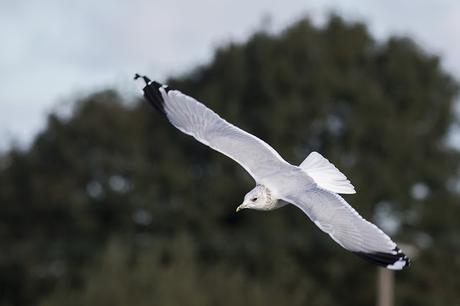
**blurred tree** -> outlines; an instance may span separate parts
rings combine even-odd
[[[307,301],[307,293],[313,296],[314,292],[306,292],[310,287],[306,279],[298,281],[295,269],[284,270],[282,266],[277,267],[280,277],[276,279],[268,279],[266,283],[261,283],[239,269],[221,264],[216,265],[202,264],[197,256],[195,241],[187,234],[181,234],[177,238],[167,241],[158,241],[155,245],[144,249],[135,256],[126,246],[126,242],[119,240],[112,241],[106,250],[86,272],[86,283],[81,290],[69,290],[69,286],[61,286],[56,294],[43,301],[43,305],[67,305],[72,306],[83,305],[87,306],[96,305],[173,305],[282,305],[287,300],[292,301],[291,305],[304,305]],[[283,283],[288,281],[296,284],[288,290],[281,290]],[[322,303],[320,295],[313,297],[312,301]],[[327,296],[323,296],[324,301],[328,301]],[[268,289],[272,294],[265,294]]]
[[[173,129],[141,100],[125,101],[114,91],[103,91],[76,102],[73,114],[68,119],[50,114],[47,127],[28,150],[13,149],[0,160],[0,305],[34,305],[47,294],[44,304],[106,305],[133,304],[183,305],[272,304],[352,305],[369,304],[374,300],[374,267],[345,252],[321,232],[294,206],[267,213],[250,211],[237,215],[233,211],[253,183],[249,175],[235,163]],[[374,42],[363,24],[346,22],[333,15],[324,27],[318,29],[305,18],[277,35],[259,31],[245,43],[228,45],[217,50],[213,61],[180,78],[170,80],[169,84],[197,98],[230,121],[267,141],[291,163],[300,163],[312,149],[326,156],[350,178],[359,193],[346,199],[367,218],[375,220],[399,241],[414,244],[422,250],[410,270],[397,274],[396,299],[403,305],[453,305],[457,301],[460,284],[455,271],[460,268],[458,172],[459,154],[446,144],[447,133],[454,120],[453,105],[459,86],[440,66],[438,58],[426,53],[409,39],[394,37],[383,43]],[[120,242],[106,243],[117,236]]]

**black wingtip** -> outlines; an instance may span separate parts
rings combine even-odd
[[[410,265],[410,259],[396,246],[391,253],[377,252],[370,253],[360,252],[353,252],[353,253],[367,261],[380,266],[393,270],[402,270]]]
[[[133,80],[143,79],[145,85],[142,90],[144,94],[145,99],[160,113],[164,116],[167,116],[164,108],[164,100],[161,93],[159,89],[163,88],[167,91],[167,87],[155,81],[151,81],[147,76],[136,73]]]
[[[142,78],[147,86],[148,85],[151,83],[151,80],[146,76],[145,75],[143,76],[137,73],[136,73],[134,77],[134,80],[136,80],[140,78]]]

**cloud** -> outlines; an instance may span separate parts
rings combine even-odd
[[[0,82],[2,86],[0,93],[0,139],[16,138],[25,143],[43,126],[45,115],[57,103],[76,93],[106,86],[114,86],[135,91],[129,86],[133,72],[144,72],[160,80],[189,70],[198,64],[209,60],[215,47],[231,40],[242,41],[260,26],[263,15],[271,15],[273,29],[278,30],[307,14],[320,21],[333,10],[351,19],[366,20],[374,34],[381,38],[396,33],[408,34],[414,37],[425,47],[444,56],[444,67],[460,76],[460,43],[456,38],[460,28],[460,4],[454,1],[441,0],[436,2],[425,0],[418,1],[416,6],[411,2],[370,0],[365,2],[356,0],[339,1],[335,0],[292,1],[258,0],[251,1],[233,0],[197,0],[193,1],[179,0],[88,1],[30,0],[0,1],[0,35],[2,42],[2,51],[0,57]]]

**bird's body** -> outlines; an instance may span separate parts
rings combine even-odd
[[[273,210],[290,203],[301,209],[318,227],[344,248],[375,264],[392,269],[400,270],[409,264],[409,260],[389,237],[373,224],[361,217],[338,193],[355,194],[355,189],[348,179],[331,163],[317,152],[311,152],[299,166],[293,165],[284,160],[273,148],[260,139],[230,124],[204,105],[192,98],[157,82],[151,81],[146,77],[136,75],[135,79],[143,80],[142,89],[145,97],[157,111],[163,115],[178,129],[238,162],[256,180],[256,187],[246,194],[244,201],[237,209]]]
[[[299,167],[287,163],[285,165],[273,173],[262,178],[257,182],[258,184],[253,190],[258,188],[258,186],[262,186],[262,192],[267,194],[267,196],[271,201],[260,202],[256,201],[255,205],[252,205],[248,208],[259,210],[271,210],[285,206],[286,203],[280,202],[291,194],[300,190],[307,192],[314,190],[317,186],[313,179]]]
[[[316,186],[316,184],[311,177],[302,170],[297,166],[286,164],[286,165],[269,175],[260,179],[258,183],[264,186],[269,189],[274,197],[278,199],[282,199],[286,196],[290,194],[292,191],[302,189],[306,191],[310,190]]]

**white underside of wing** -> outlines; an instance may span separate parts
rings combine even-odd
[[[176,90],[167,91],[161,87],[159,90],[164,101],[164,110],[169,121],[177,128],[183,132],[194,137],[201,142],[237,161],[241,166],[253,176],[256,181],[267,176],[287,164],[275,150],[265,142],[229,123],[220,117],[214,112],[196,100]]]
[[[409,260],[397,247],[395,243],[381,230],[376,226],[363,218],[340,196],[330,192],[321,188],[315,188],[312,190],[304,191],[290,195],[285,199],[301,209],[321,230],[330,235],[331,238],[344,248],[357,254],[375,263],[383,265],[391,269],[400,269],[408,264]]]
[[[320,188],[316,188],[295,196],[294,194],[292,203],[300,208],[317,224],[319,228],[330,235],[335,241],[348,250],[352,251],[377,252],[391,252],[396,245],[387,235],[376,226],[363,218],[342,198],[338,195]]]

